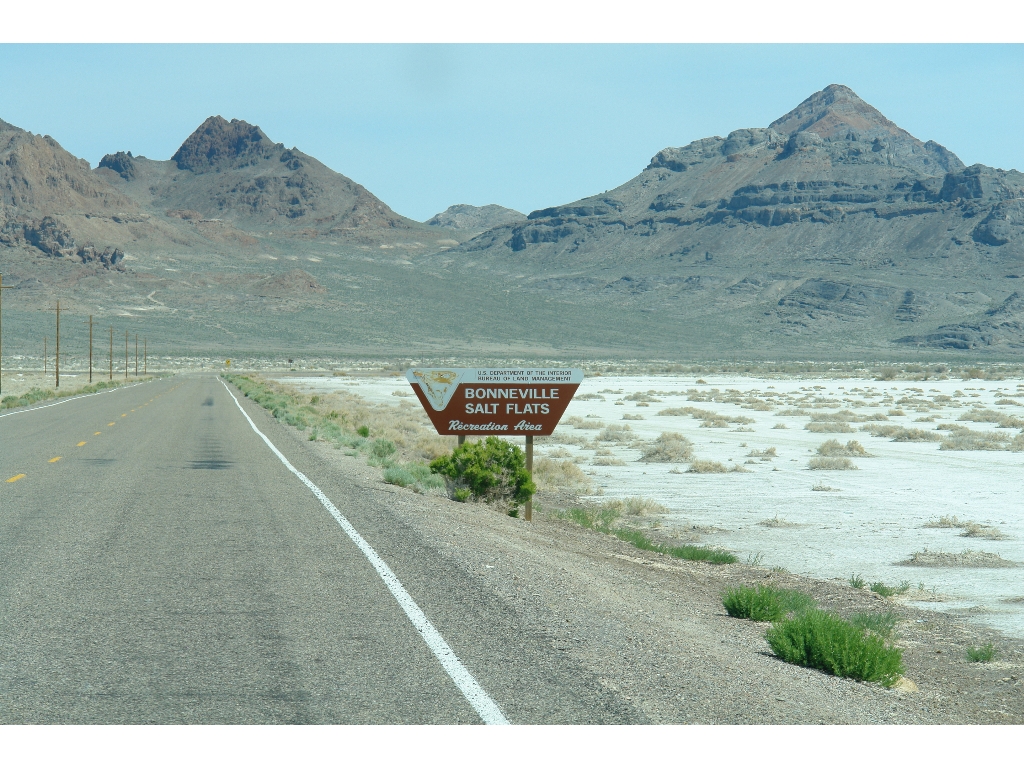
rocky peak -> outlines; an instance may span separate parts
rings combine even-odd
[[[274,152],[283,149],[283,145],[276,145],[265,135],[261,129],[242,120],[234,119],[230,122],[219,116],[211,116],[191,134],[171,158],[181,170],[189,170],[195,173],[204,173],[223,167],[238,167],[254,164]]]
[[[133,156],[131,152],[124,152],[120,151],[114,154],[107,154],[99,161],[98,168],[109,168],[119,175],[127,181],[131,181],[137,174]]]
[[[876,109],[861,99],[848,86],[833,84],[807,98],[791,111],[770,124],[769,128],[783,134],[793,135],[799,132],[815,133],[823,139],[847,139],[857,137],[871,139],[886,134],[896,137],[913,140],[912,136],[892,122]]]

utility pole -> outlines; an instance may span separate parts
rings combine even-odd
[[[112,382],[112,347],[113,329],[110,325],[110,340],[109,363],[109,373],[108,380]]]
[[[44,380],[47,375],[47,365],[48,361],[47,346],[47,337],[44,336],[44,357],[43,355],[44,363]]]
[[[89,383],[92,384],[93,368],[93,317],[91,314],[89,317]]]
[[[129,333],[126,329],[125,338],[125,379],[127,380],[129,375],[128,362],[128,355]]]
[[[139,368],[138,364],[139,360],[138,351],[138,336],[136,332],[135,337],[135,377],[138,378],[139,372],[138,368]]]
[[[148,358],[148,344],[146,339],[144,337],[144,375],[148,375],[148,366],[147,362]]]
[[[2,274],[0,274],[0,394],[2,394],[2,294],[2,290],[13,288],[13,286],[7,286],[3,285]]]
[[[59,390],[60,382],[60,312],[61,312],[59,300],[58,299],[56,307],[56,351],[55,366],[56,386]]]

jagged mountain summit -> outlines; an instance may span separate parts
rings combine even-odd
[[[481,232],[499,226],[521,222],[526,220],[526,215],[516,210],[493,204],[482,206],[476,206],[465,204],[456,204],[428,219],[425,223],[430,226],[443,227],[459,230],[467,230]]]
[[[868,349],[875,344],[960,349],[993,346],[1024,350],[1024,315],[1013,314],[994,329],[989,312],[1011,294],[1024,267],[1024,174],[977,165],[967,168],[953,153],[933,141],[922,142],[891,122],[844,85],[829,85],[765,128],[743,129],[658,152],[641,175],[604,194],[530,213],[527,221],[496,227],[436,259],[453,264],[460,254],[493,268],[526,275],[520,289],[568,297],[578,304],[618,303],[715,330],[716,345],[753,349],[817,344],[826,347],[841,338]]]
[[[100,161],[97,174],[146,209],[186,221],[202,220],[226,222],[241,231],[307,237],[334,237],[385,230],[426,231],[423,225],[398,215],[365,188],[299,150],[271,141],[259,127],[238,119],[208,118],[167,161],[156,161],[122,152],[107,155]]]

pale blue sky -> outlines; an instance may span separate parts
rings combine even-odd
[[[1024,46],[976,45],[730,45],[294,45],[0,45],[0,118],[32,132],[51,135],[69,151],[95,164],[107,152],[125,150],[165,160],[206,117],[215,114],[259,124],[273,140],[295,146],[363,185],[400,213],[421,221],[454,203],[498,203],[526,212],[604,191],[638,174],[658,150],[744,127],[765,126],[829,83],[843,83],[919,139],[939,141],[966,162],[1024,170]]]

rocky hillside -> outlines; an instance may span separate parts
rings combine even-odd
[[[527,217],[518,211],[494,204],[479,207],[466,204],[453,205],[424,222],[431,226],[479,232],[496,227],[525,221]]]
[[[641,174],[610,192],[529,214],[528,220],[499,226],[436,258],[442,267],[468,259],[493,269],[530,275],[519,282],[520,289],[561,297],[593,312],[609,302],[659,314],[663,321],[732,349],[827,348],[839,339],[861,347],[1024,350],[1024,318],[1016,291],[1024,272],[1024,174],[977,165],[968,168],[950,151],[932,141],[922,142],[891,122],[844,85],[830,85],[766,127],[745,129],[658,152]]]
[[[308,238],[379,234],[386,230],[431,233],[424,226],[399,215],[363,187],[301,151],[270,140],[259,127],[237,119],[229,121],[217,116],[208,118],[182,145],[168,161],[155,161],[123,151],[103,157],[95,174],[148,211],[187,222],[210,221],[223,222],[240,231],[258,235],[298,236]]]

